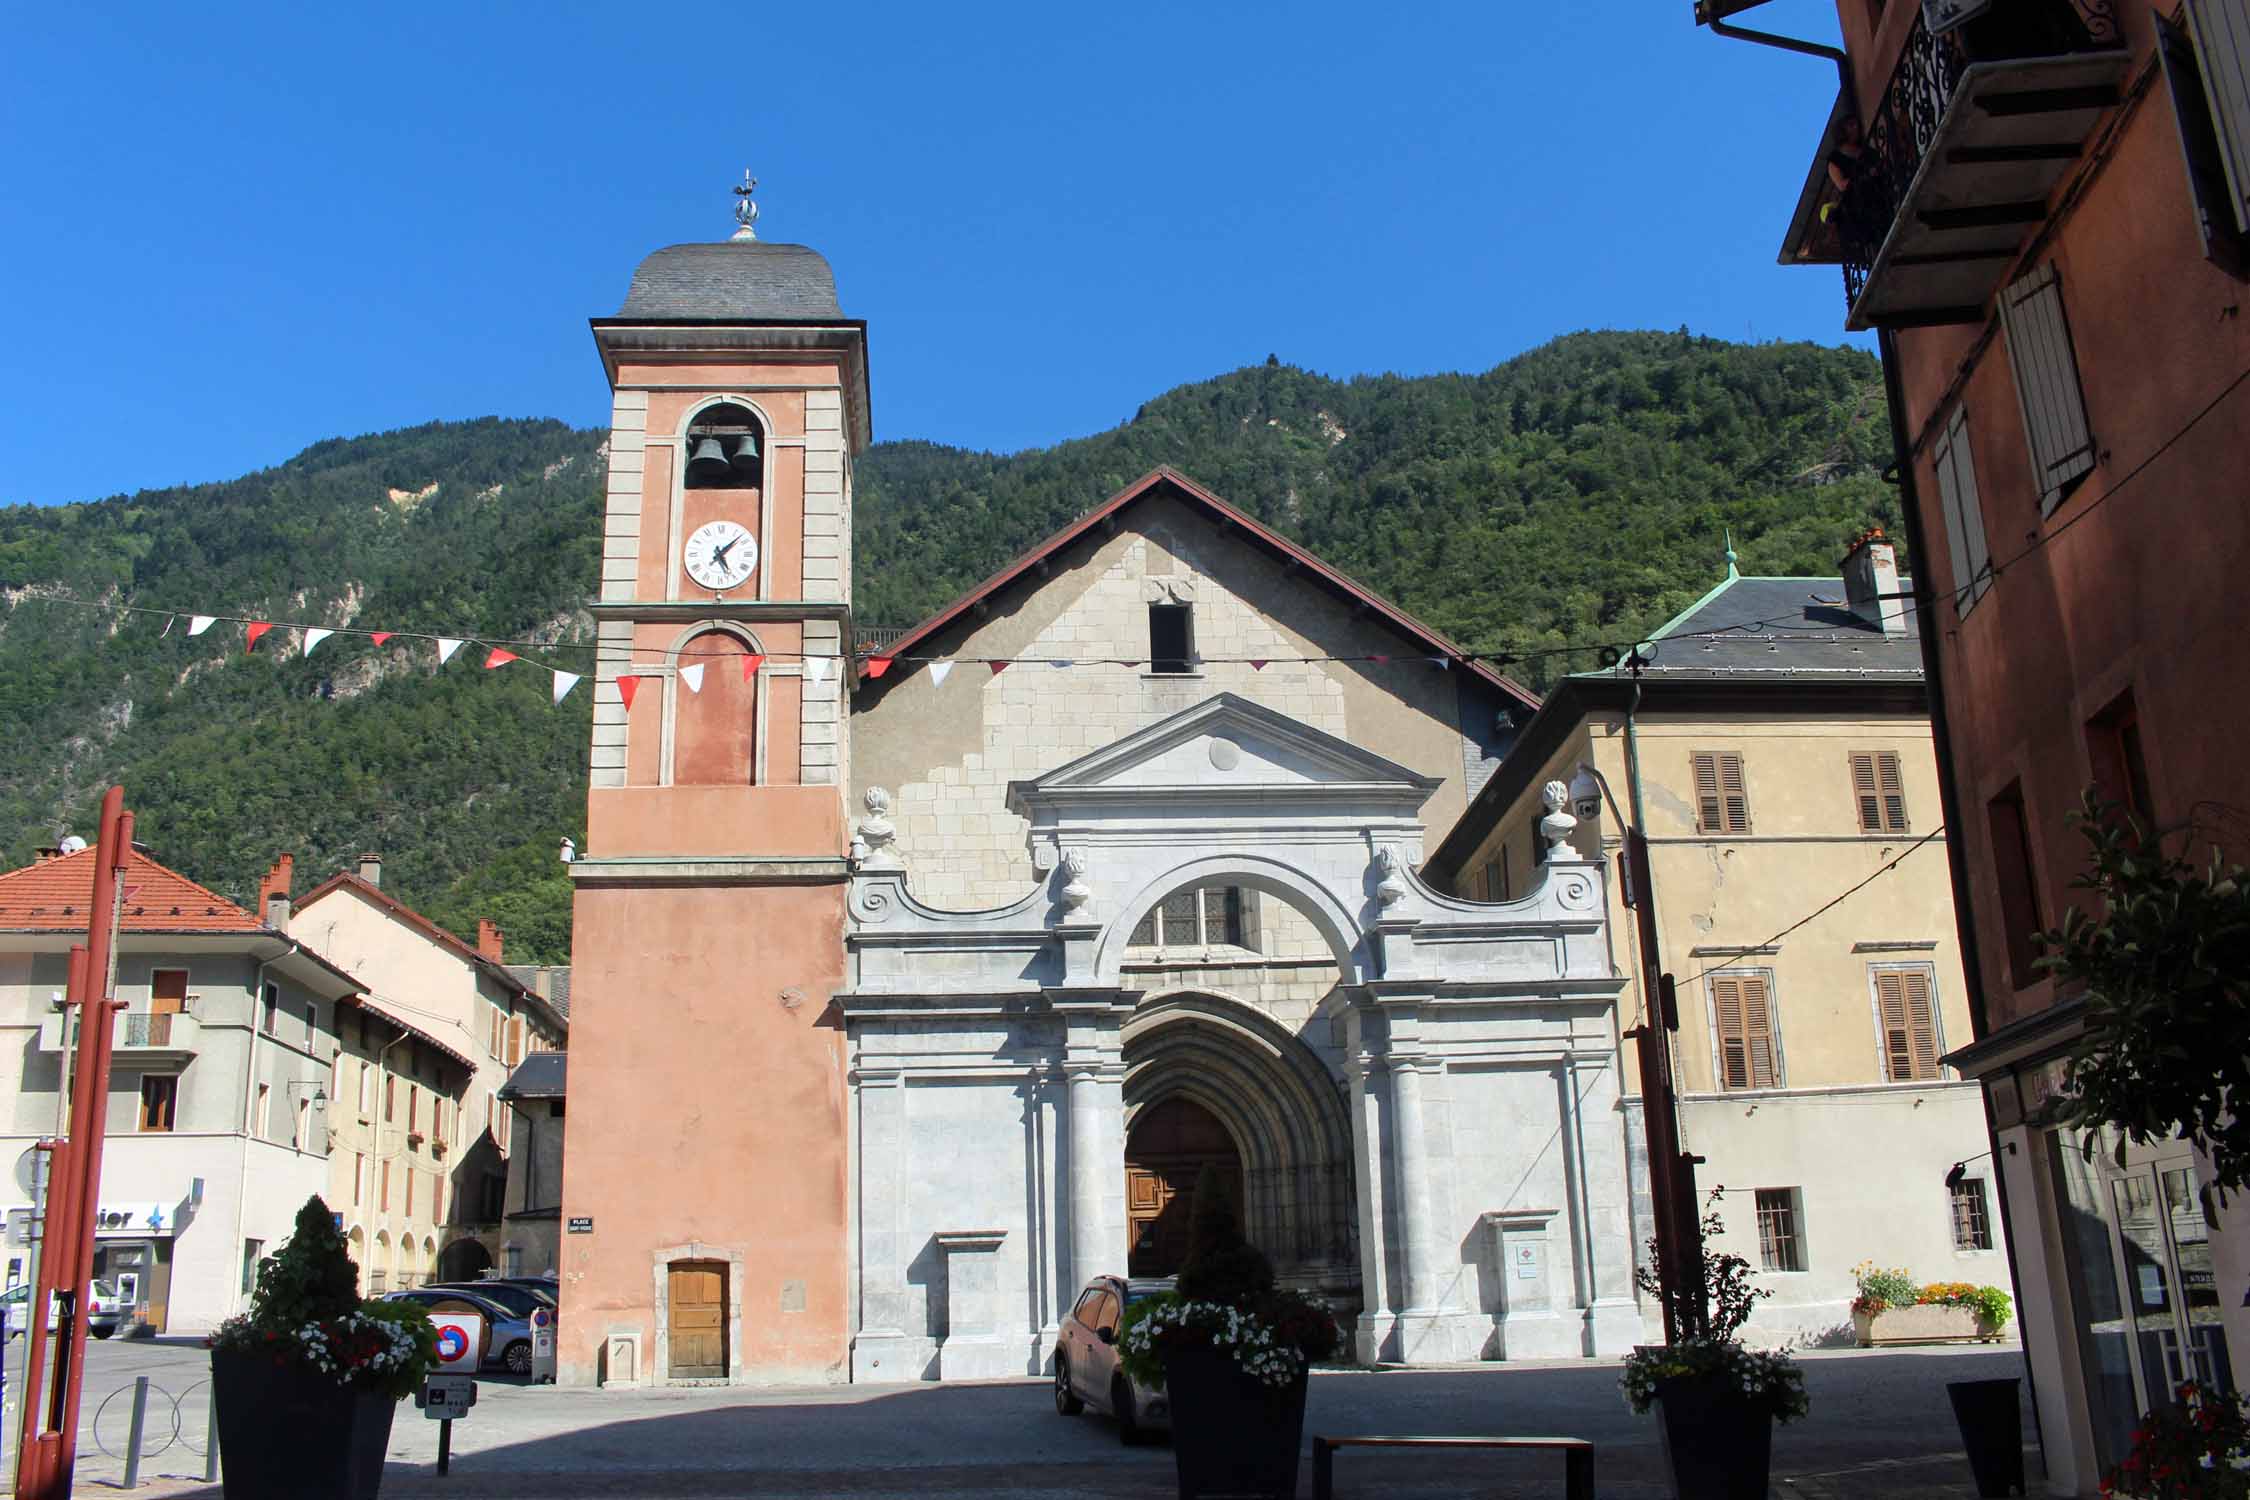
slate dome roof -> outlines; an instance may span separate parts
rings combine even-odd
[[[832,270],[823,255],[803,245],[754,241],[679,244],[655,251],[638,265],[619,316],[630,319],[720,321],[840,320]]]

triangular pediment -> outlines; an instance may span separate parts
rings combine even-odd
[[[1376,792],[1410,797],[1416,806],[1441,784],[1439,778],[1424,775],[1272,709],[1230,693],[1222,693],[1042,775],[1011,786],[1011,802],[1023,806],[1068,801],[1091,794],[1282,791],[1349,790],[1357,794]]]

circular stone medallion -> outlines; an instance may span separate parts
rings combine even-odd
[[[1223,771],[1231,771],[1239,765],[1241,758],[1241,747],[1231,739],[1214,736],[1209,745],[1209,758],[1214,767]]]

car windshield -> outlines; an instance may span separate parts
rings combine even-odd
[[[96,1279],[91,1282],[91,1289],[94,1296],[106,1299],[116,1299],[119,1295],[113,1283],[100,1279]]]

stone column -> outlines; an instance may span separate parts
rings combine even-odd
[[[1394,1054],[1390,1059],[1393,1096],[1393,1160],[1398,1182],[1399,1241],[1406,1303],[1402,1317],[1436,1312],[1435,1265],[1427,1241],[1431,1212],[1430,1176],[1421,1095],[1421,1073],[1430,1063],[1421,1054]]]
[[[1090,1060],[1066,1063],[1068,1086],[1069,1185],[1072,1283],[1062,1294],[1066,1304],[1097,1274],[1123,1274],[1122,1266],[1108,1266],[1101,1228],[1105,1164],[1102,1146],[1101,1112],[1102,1072],[1097,1062]]]
[[[910,1169],[905,1116],[906,1076],[896,1065],[861,1065],[854,1069],[852,1082],[858,1119],[858,1169],[859,1233],[856,1271],[859,1326],[852,1343],[853,1380],[880,1381],[915,1378],[907,1347],[907,1247],[905,1221]]]
[[[1632,1281],[1633,1256],[1631,1195],[1616,1074],[1609,1054],[1572,1053],[1561,1070],[1570,1173],[1573,1258],[1578,1263],[1577,1292],[1584,1314],[1584,1354],[1604,1357],[1628,1352],[1641,1338],[1641,1316]]]

